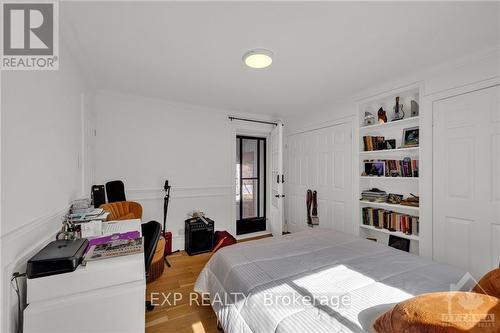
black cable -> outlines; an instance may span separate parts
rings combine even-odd
[[[17,333],[20,333],[22,329],[22,323],[21,298],[19,286],[18,282],[18,278],[27,276],[26,275],[26,273],[23,273],[15,272],[10,282],[12,287],[16,293],[17,297],[18,305],[17,329],[16,330]],[[15,282],[15,286],[11,283],[14,281]]]

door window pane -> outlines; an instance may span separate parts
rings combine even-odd
[[[237,137],[236,144],[236,173],[235,177],[236,193],[236,219],[239,220],[241,219],[240,210],[240,204],[241,199],[240,194],[240,177],[241,173],[240,154],[240,149],[241,139]]]
[[[265,176],[266,172],[265,168],[266,166],[265,162],[266,158],[265,142],[266,141],[262,140],[259,143],[260,147],[259,151],[260,153],[260,164],[259,169],[260,167],[259,182],[259,202],[260,200],[259,209],[259,216],[265,216],[265,180],[266,180]]]
[[[258,189],[258,180],[243,180],[242,185],[242,198],[243,198],[242,202],[243,206],[242,213],[242,219],[253,218],[258,217],[257,210],[258,206],[257,201],[258,197],[257,193]]]
[[[257,177],[257,163],[258,159],[257,154],[257,148],[258,140],[242,139],[242,178],[252,178]]]

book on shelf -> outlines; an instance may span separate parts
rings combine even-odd
[[[389,160],[385,159],[373,160],[364,160],[364,163],[383,162],[385,167],[385,177],[419,177],[419,165],[418,160],[412,159],[408,157],[401,160]]]
[[[387,210],[368,207],[364,207],[362,210],[362,220],[364,225],[372,226],[379,229],[384,229],[395,232],[396,231],[409,235],[419,235],[419,217],[409,215]]]
[[[383,136],[363,136],[364,147],[364,151],[368,151],[385,150],[386,148],[385,137]]]

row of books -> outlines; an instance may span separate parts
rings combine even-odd
[[[375,227],[375,228],[386,229],[390,231],[398,231],[408,235],[419,235],[419,219],[418,217],[387,210],[368,207],[364,207],[362,210],[362,214],[363,224]]]
[[[364,160],[364,175],[378,176],[395,177],[419,177],[419,161],[407,157],[401,160],[386,160],[382,159],[372,160]]]
[[[386,176],[390,176],[395,177],[393,176],[406,177],[418,177],[418,160],[411,159],[407,157],[402,160],[385,160],[386,168]]]
[[[363,136],[364,150],[365,151],[384,150],[387,148],[384,136]]]

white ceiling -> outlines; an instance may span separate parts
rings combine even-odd
[[[106,89],[244,112],[262,113],[284,116],[309,112],[387,80],[391,80],[433,65],[500,43],[499,30],[500,2],[243,2],[138,2],[63,2],[60,9],[61,29],[66,42],[78,48],[81,61],[100,89]],[[272,66],[264,70],[246,69],[240,57],[251,48],[269,48],[275,55]]]

